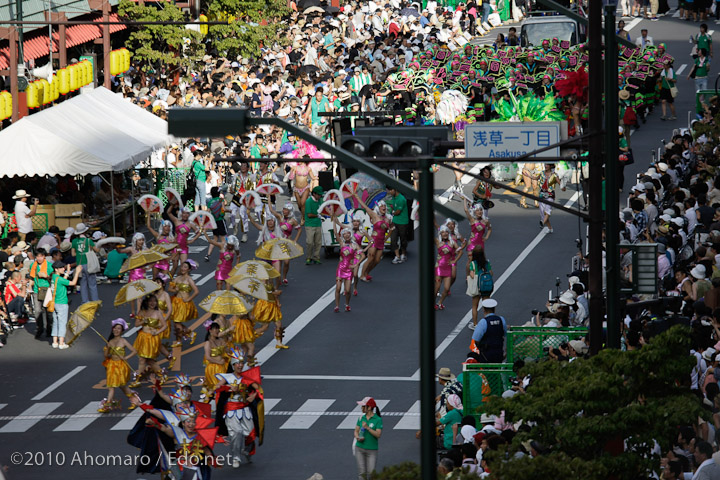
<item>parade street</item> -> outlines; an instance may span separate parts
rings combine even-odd
[[[418,240],[411,242],[406,263],[395,265],[387,251],[369,283],[361,283],[358,296],[352,299],[352,312],[333,312],[337,254],[322,259],[323,264],[306,266],[302,257],[291,261],[288,281],[280,297],[287,350],[276,349],[271,329],[255,343],[265,396],[265,436],[251,464],[237,469],[226,467],[213,471],[213,479],[239,478],[304,480],[317,471],[327,479],[355,479],[355,459],[351,451],[352,433],[360,411],[356,402],[366,396],[374,396],[382,412],[384,429],[380,443],[377,469],[405,461],[419,462],[419,383]],[[47,341],[34,340],[34,323],[15,331],[0,356],[0,464],[8,465],[8,479],[35,480],[49,478],[121,480],[152,477],[135,474],[137,449],[126,442],[126,436],[143,411],[127,412],[127,399],[122,395],[123,410],[100,415],[96,410],[106,393],[101,339],[89,329],[67,350],[52,349]],[[561,291],[566,289],[571,260],[578,250],[576,239],[581,239],[585,250],[586,225],[576,217],[556,210],[552,215],[553,234],[539,228],[537,208],[520,209],[518,196],[496,189],[493,198],[495,206],[489,213],[493,231],[485,247],[494,272],[497,312],[515,326],[529,321],[533,309],[543,309],[549,294],[556,295],[556,277]],[[648,167],[651,151],[670,139],[674,128],[687,128],[688,111],[694,107],[694,83],[685,79],[691,65],[689,35],[697,33],[698,24],[673,17],[675,4],[672,11],[657,22],[628,20],[632,41],[647,27],[656,44],[664,42],[675,59],[675,70],[678,75],[677,121],[661,121],[659,105],[631,138],[636,162],[625,170],[625,193],[634,183],[635,175]],[[470,298],[465,295],[464,256],[458,266],[459,275],[443,310],[436,312],[437,368],[450,366],[455,374],[468,351],[471,333],[468,329]],[[198,301],[215,289],[214,273],[217,260],[216,249],[209,263],[203,262],[209,244],[202,238],[191,246],[190,255],[201,267],[191,273],[201,292]],[[93,326],[107,337],[111,320],[122,317],[129,320],[129,306],[112,307],[119,285],[115,283],[98,285],[103,306]],[[185,345],[172,373],[201,378],[205,329],[201,327],[195,345]],[[435,195],[460,213],[463,205],[448,193],[454,175],[442,168],[435,176]],[[557,201],[578,209],[583,203],[573,184],[558,193]],[[252,230],[248,242],[240,245],[241,261],[253,258],[257,231]],[[142,400],[149,401],[153,394],[146,383],[137,389]],[[469,195],[476,181],[467,175],[463,180],[465,193]],[[80,305],[80,295],[72,294],[70,312]],[[215,454],[227,455],[227,445],[216,445]],[[467,221],[460,223],[462,235],[469,235]],[[129,360],[135,368],[137,357]],[[621,207],[627,194],[621,194]],[[507,24],[496,31],[507,31]]]

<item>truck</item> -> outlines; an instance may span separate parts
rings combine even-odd
[[[537,47],[541,46],[543,40],[548,39],[557,38],[561,41],[569,41],[571,46],[583,42],[585,38],[585,30],[576,21],[566,16],[560,15],[545,16],[530,17],[523,21],[521,25],[520,40],[521,46],[526,47],[533,46]]]

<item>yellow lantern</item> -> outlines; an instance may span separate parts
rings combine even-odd
[[[127,72],[130,68],[131,59],[131,55],[129,51],[127,48],[123,48],[121,49],[120,49],[122,61],[121,64],[121,72]]]
[[[5,107],[4,113],[0,116],[4,119],[10,118],[12,116],[13,106],[13,99],[11,93],[7,91],[2,91],[4,92],[0,92],[0,98],[3,98]]]
[[[56,80],[58,84],[59,93],[65,95],[70,92],[70,85],[69,72],[66,67],[57,71]]]
[[[39,99],[41,104],[44,105],[50,104],[53,100],[52,96],[53,94],[51,85],[46,79],[42,79],[38,81],[42,87],[42,98]]]
[[[69,74],[70,91],[77,91],[80,86],[80,81],[78,67],[76,64],[74,64],[67,67]]]
[[[27,103],[27,107],[31,109],[35,109],[39,106],[38,99],[38,85],[34,82],[30,82],[25,90]]]
[[[7,112],[6,97],[2,94],[6,92],[2,92],[1,94],[0,92],[0,120],[3,120],[7,118],[7,117],[6,110]]]
[[[114,76],[121,72],[120,71],[121,65],[121,61],[120,54],[118,50],[114,50],[110,52],[110,75]]]
[[[59,97],[60,94],[59,89],[59,82],[56,74],[52,76],[52,81],[51,85],[53,94],[52,97],[52,101],[56,101]]]

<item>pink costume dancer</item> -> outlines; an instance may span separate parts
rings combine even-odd
[[[131,245],[130,250],[131,256],[140,252],[144,249],[145,239],[144,234],[137,232],[139,233],[135,233],[132,239],[132,247]],[[130,282],[146,278],[145,277],[145,267],[133,269],[129,273],[129,280]]]
[[[270,207],[272,214],[276,217],[280,227],[280,229],[285,238],[291,239],[295,241],[297,241],[301,233],[299,227],[294,239],[292,237],[295,227],[299,225],[293,214],[293,204],[289,202],[282,207],[282,214],[280,214]],[[281,270],[281,283],[286,286],[288,283],[287,277],[289,272],[290,260],[283,260]]]
[[[439,228],[439,234],[436,243],[437,252],[435,292],[436,297],[442,284],[444,284],[444,290],[439,302],[435,307],[436,310],[444,310],[444,301],[450,289],[453,265],[459,256],[458,250],[456,245],[450,237],[450,230],[446,225]]]
[[[205,231],[201,234],[205,237],[209,244],[213,245],[221,251],[215,274],[216,285],[217,291],[227,287],[226,281],[229,277],[230,273],[234,266],[236,259],[240,257],[238,238],[234,235],[227,236],[225,241],[219,242],[208,237]]]
[[[229,272],[232,270],[235,257],[235,253],[231,251],[225,251],[220,254],[220,259],[218,267],[215,274],[215,279],[219,281],[226,281],[229,277]]]
[[[176,250],[179,254],[183,254],[188,255],[189,253],[188,237],[192,230],[187,224],[181,222],[176,229],[178,246]]]
[[[336,222],[335,227],[335,233],[340,245],[340,257],[336,273],[335,306],[334,311],[339,313],[340,292],[344,285],[346,303],[345,310],[347,312],[351,311],[350,304],[352,279],[354,275],[354,271],[352,263],[355,258],[356,250],[353,244],[354,242],[352,232],[350,228],[344,228],[338,233],[338,225]]]
[[[373,242],[372,246],[376,249],[380,250],[384,249],[386,233],[390,227],[387,217],[383,217],[373,224],[373,231],[371,235]]]
[[[150,218],[150,214],[146,218],[146,225],[151,234],[156,238],[156,244],[170,244],[175,242],[172,232],[172,223],[168,220],[163,220],[158,231],[154,230],[151,225]],[[153,278],[155,278],[159,275],[160,271],[169,272],[170,268],[170,259],[158,261],[153,266]],[[167,256],[171,256],[171,252],[166,252]]]

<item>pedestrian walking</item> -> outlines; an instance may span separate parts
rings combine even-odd
[[[358,469],[358,480],[370,480],[377,461],[378,449],[378,441],[382,434],[383,423],[379,408],[372,397],[365,397],[356,403],[361,407],[362,416],[357,421],[354,433],[355,442],[354,447],[354,451]]]
[[[306,265],[316,264],[320,264],[319,255],[322,242],[322,221],[318,213],[319,206],[323,195],[323,190],[321,186],[317,186],[312,189],[310,198],[307,199],[305,206],[304,222],[306,237]]]
[[[87,237],[86,232],[90,229],[85,223],[78,223],[75,228],[75,234],[71,243],[72,247],[72,253],[75,258],[78,269],[82,269],[82,274],[80,278],[80,289],[82,303],[99,300],[96,275],[99,270],[99,264],[97,264],[98,270],[92,269],[93,265],[88,265],[88,255],[94,255],[99,250],[95,245],[94,241]]]
[[[409,223],[408,206],[406,198],[393,187],[387,186],[387,192],[386,201],[389,210],[392,214],[392,222],[393,228],[391,232],[391,246],[394,250],[395,256],[392,263],[397,264],[407,261],[407,248],[409,233]]]
[[[675,110],[674,99],[678,93],[676,76],[674,70],[670,61],[664,61],[664,67],[660,74],[661,78],[661,87],[660,94],[662,113],[661,120],[675,120],[677,119]],[[667,116],[667,111],[668,105],[671,113],[670,117]]]

